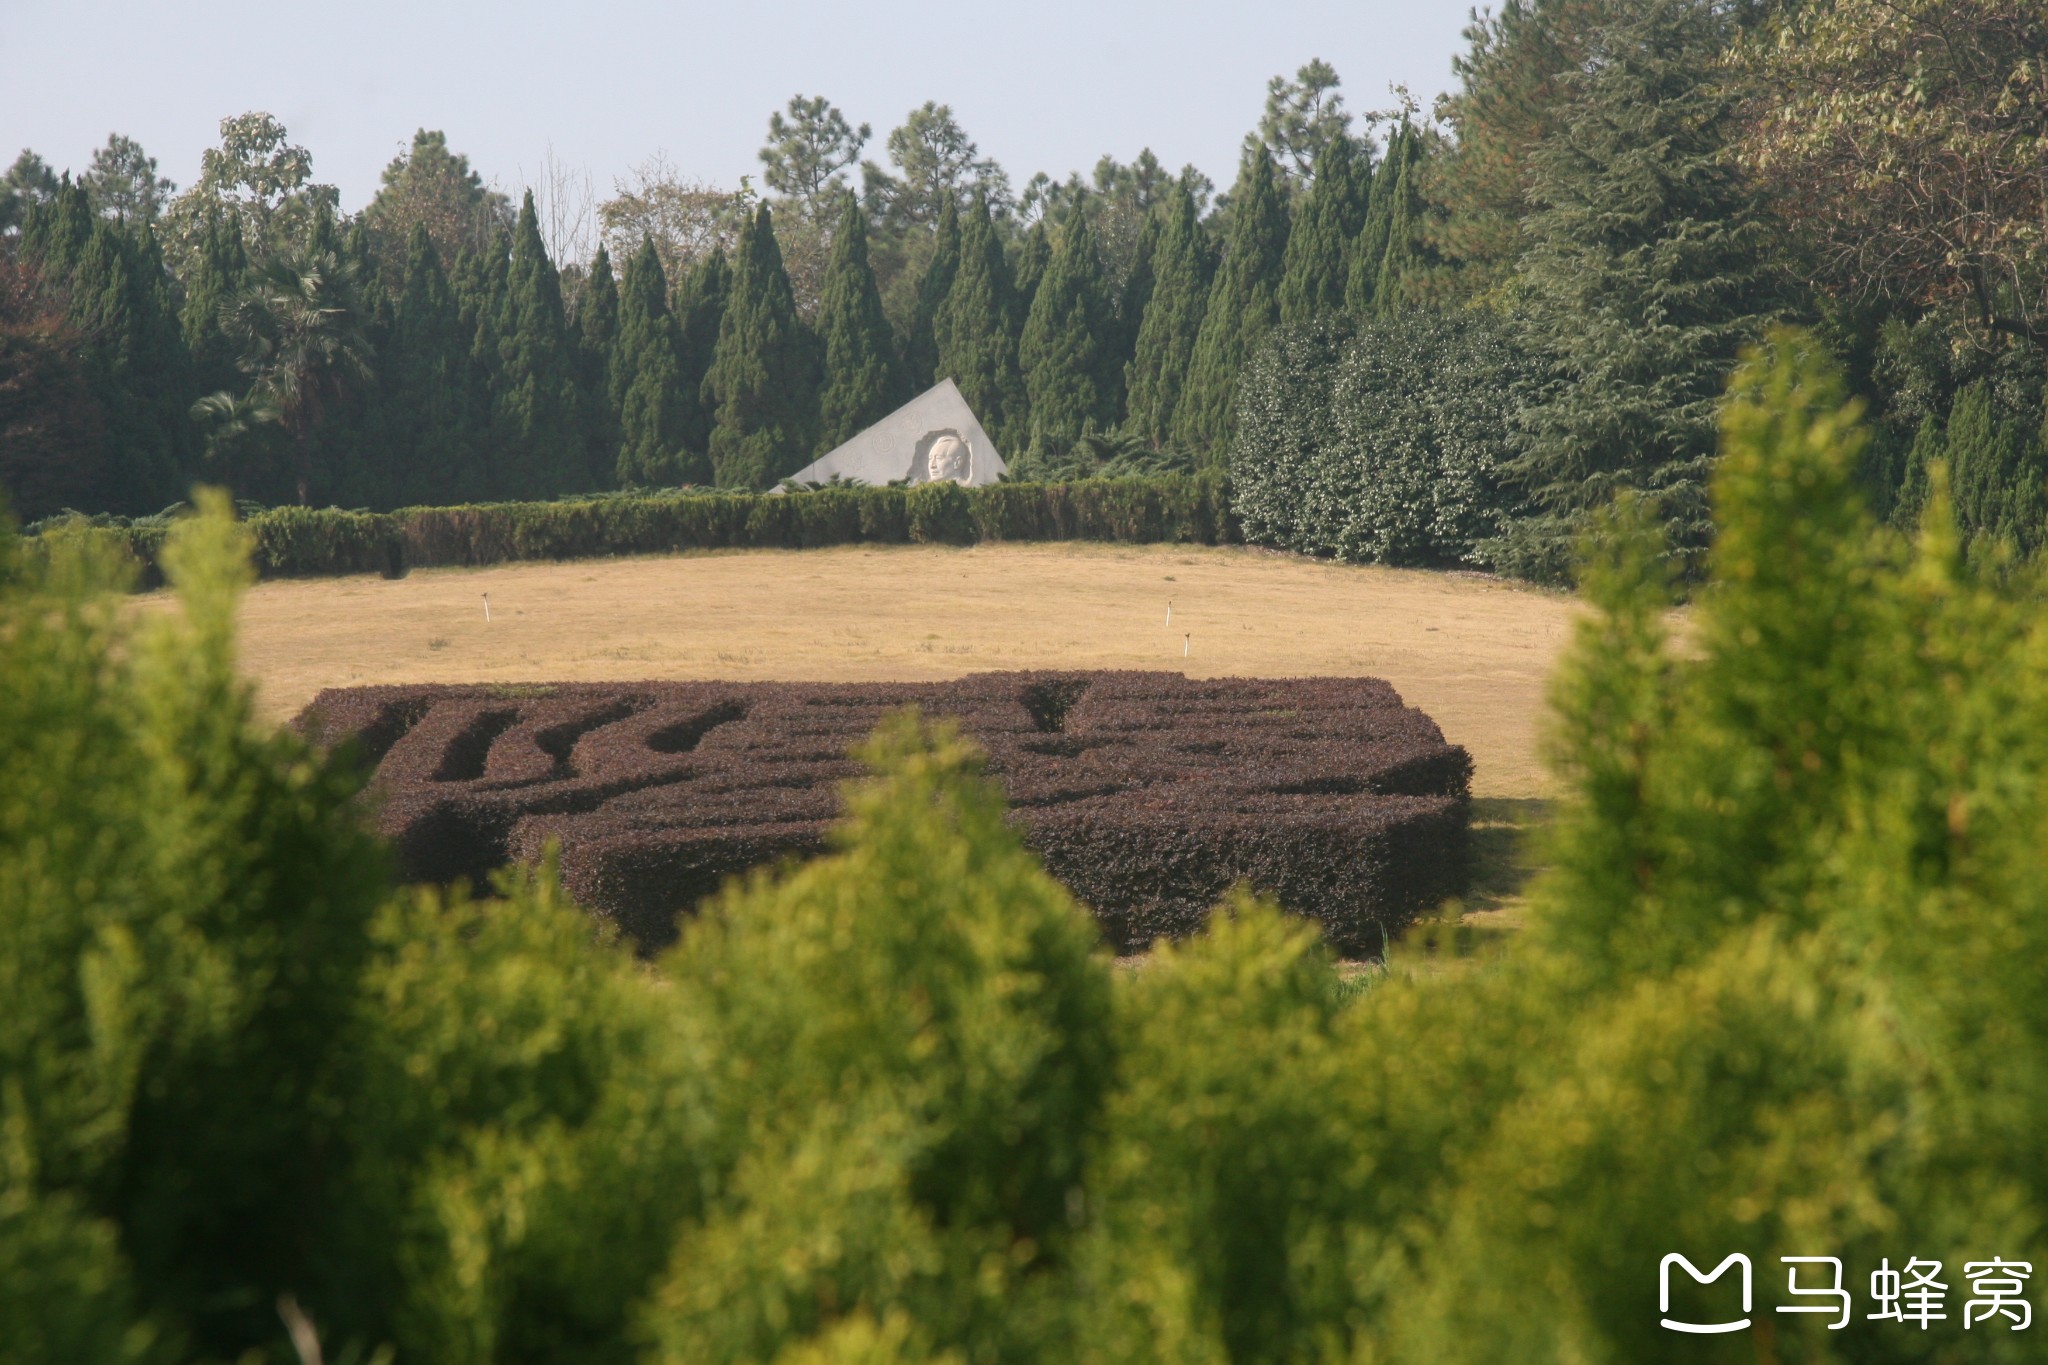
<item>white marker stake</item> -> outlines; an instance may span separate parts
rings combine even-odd
[[[1184,658],[1189,656],[1191,648],[1191,635],[1184,633]]]
[[[1172,604],[1169,599],[1166,610],[1165,624],[1169,629],[1171,624]]]
[[[487,623],[491,621],[490,606],[487,593],[482,595],[483,601],[484,612]]]

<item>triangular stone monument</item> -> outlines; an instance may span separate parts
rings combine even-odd
[[[945,478],[967,486],[995,484],[1008,469],[952,379],[947,378],[789,477],[797,483],[825,483],[836,477],[879,487],[902,480],[914,485]]]

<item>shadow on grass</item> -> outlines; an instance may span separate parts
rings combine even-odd
[[[1503,951],[1526,924],[1528,886],[1538,869],[1538,836],[1552,816],[1553,802],[1538,798],[1474,798],[1471,813],[1472,880],[1467,896],[1446,902],[1435,914],[1420,920],[1395,939],[1388,956],[1389,967],[1426,973],[1447,968],[1458,961],[1490,958]]]

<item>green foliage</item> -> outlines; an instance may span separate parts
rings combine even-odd
[[[1275,333],[1246,372],[1240,402],[1240,429],[1231,464],[1237,509],[1247,541],[1355,561],[1438,566],[1487,562],[1489,544],[1524,505],[1505,472],[1512,459],[1510,427],[1533,373],[1501,323],[1478,311],[1449,316],[1412,311],[1360,322],[1337,320]]]
[[[1273,164],[1262,143],[1248,146],[1229,210],[1230,223],[1223,261],[1208,295],[1179,401],[1172,412],[1175,443],[1195,452],[1207,465],[1218,466],[1225,460],[1234,431],[1239,372],[1278,317],[1277,296],[1288,233],[1288,207],[1278,185]]]
[[[501,496],[529,498],[576,490],[584,484],[584,420],[578,347],[569,327],[556,268],[548,258],[530,191],[525,197],[513,232],[504,292],[495,317],[496,362],[492,385],[494,404],[491,432],[493,488]]]
[[[847,194],[834,240],[819,311],[825,382],[820,398],[819,452],[833,448],[880,419],[910,396],[898,363],[893,332],[887,320],[869,258],[865,218],[855,197]]]
[[[92,510],[137,513],[158,507],[183,492],[182,481],[192,458],[192,428],[183,415],[191,400],[190,359],[154,234],[146,225],[136,230],[93,216],[84,189],[70,185],[31,209],[19,238],[21,255],[67,301],[64,322],[84,340],[79,355],[100,414],[103,438]]]
[[[962,260],[962,233],[959,221],[959,207],[954,197],[948,194],[938,212],[930,256],[919,279],[914,306],[903,340],[903,357],[912,390],[921,391],[936,381],[940,362],[936,332],[937,319],[951,291]]]
[[[1502,561],[1529,566],[1552,561],[1575,537],[1584,513],[1628,487],[1653,498],[1673,553],[1695,556],[1709,535],[1706,491],[1720,394],[1741,346],[1758,336],[1779,305],[1783,285],[1768,245],[1770,230],[1725,153],[1734,129],[1734,94],[1710,63],[1731,37],[1731,16],[1699,0],[1660,0],[1602,31],[1602,62],[1566,80],[1562,128],[1533,153],[1531,241],[1519,273],[1530,350],[1545,357],[1553,379],[1523,420],[1528,444],[1519,473],[1543,509],[1517,529]]]
[[[1077,210],[1068,214],[1023,330],[1019,354],[1029,397],[1031,450],[1062,453],[1089,430],[1105,430],[1114,424],[1121,402],[1122,366],[1115,346],[1117,322],[1102,279],[1100,263],[1086,211]]]
[[[685,447],[691,450],[708,449],[711,416],[701,399],[703,381],[714,360],[719,333],[731,292],[732,271],[721,248],[694,265],[681,279],[673,305],[679,329],[682,361],[681,383],[688,392],[700,395],[696,405],[698,425],[686,436]]]
[[[279,1296],[301,1304],[330,1357],[457,1361],[1629,1361],[1673,1358],[1653,1289],[1663,1255],[1752,1258],[1760,1330],[1692,1344],[1701,1360],[1915,1361],[2030,1358],[1998,1319],[1955,1338],[1964,1260],[2040,1260],[2048,1212],[2048,1003],[2042,996],[2048,704],[2037,588],[1966,568],[1938,466],[1917,545],[1875,526],[1859,497],[1860,414],[1805,338],[1780,335],[1737,374],[1714,478],[1719,531],[1681,642],[1669,630],[1671,566],[1638,498],[1622,498],[1585,574],[1587,604],[1555,680],[1552,749],[1562,793],[1521,942],[1492,966],[1341,979],[1305,924],[1233,897],[1203,936],[1115,972],[1081,912],[1023,851],[976,756],[949,731],[897,716],[871,742],[830,855],[727,887],[658,963],[635,962],[536,871],[506,880],[495,898],[390,889],[354,806],[355,764],[254,726],[230,653],[238,542],[217,499],[169,539],[182,613],[124,611],[90,537],[75,530],[31,557],[0,543],[0,874],[17,893],[0,902],[0,1356],[9,1359],[287,1358]],[[928,523],[1045,503],[1050,488],[947,486],[691,500],[843,515],[869,497]],[[1945,1262],[1951,1317],[1926,1335],[1863,1315],[1868,1273],[1911,1254]],[[1858,1310],[1843,1330],[1784,1314],[1778,1256],[1840,1255]],[[1709,1320],[1720,1310],[1680,1284],[1673,1314]]]
[[[934,381],[953,377],[967,403],[999,446],[1020,447],[1027,431],[1029,401],[1017,343],[1024,324],[1004,249],[985,200],[977,195],[961,231],[957,263],[934,321]],[[941,223],[942,250],[945,228]]]
[[[1177,186],[1168,195],[1161,210],[1163,226],[1152,259],[1153,286],[1137,330],[1134,355],[1125,373],[1127,423],[1129,430],[1158,449],[1169,442],[1206,308],[1212,270],[1206,241],[1199,224],[1192,196]]]
[[[1278,299],[1280,320],[1285,326],[1305,323],[1345,307],[1352,243],[1362,229],[1370,201],[1372,178],[1368,159],[1347,134],[1332,136],[1316,160],[1316,176],[1288,238]]]
[[[765,488],[808,463],[817,438],[818,388],[816,341],[797,316],[791,288],[774,235],[772,212],[763,202],[744,237],[730,283],[730,301],[721,319],[715,357],[702,383],[703,400],[714,416],[707,449],[715,482],[720,488]]]
[[[620,297],[618,338],[613,354],[613,389],[617,397],[622,442],[617,456],[616,477],[620,485],[663,486],[710,482],[711,468],[703,453],[686,447],[688,436],[702,427],[693,393],[683,384],[682,333],[668,307],[668,284],[653,240],[646,238],[627,266]]]
[[[1944,423],[1931,414],[1925,421],[1907,457],[1905,481],[1894,517],[1902,526],[1914,526],[1931,496],[1937,462],[1944,462],[1957,530],[1980,552],[2032,555],[2048,543],[2048,423],[2040,426],[2002,410],[1991,383],[1980,379],[1964,387]]]

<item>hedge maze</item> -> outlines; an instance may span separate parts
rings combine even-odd
[[[848,753],[890,712],[908,705],[955,720],[984,750],[1025,842],[1094,915],[1120,951],[1194,930],[1229,887],[1242,880],[1321,924],[1334,947],[1353,956],[1378,952],[1386,934],[1466,885],[1469,757],[1382,681],[1371,679],[1200,680],[1153,672],[985,673],[943,683],[842,684],[675,682],[539,686],[433,685],[329,689],[312,702],[298,723],[325,743],[351,738],[375,771],[371,797],[409,880],[477,879],[509,860],[536,860],[554,839],[568,890],[650,951],[674,939],[677,917],[735,873],[823,850],[838,807],[837,784],[861,774]]]

